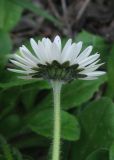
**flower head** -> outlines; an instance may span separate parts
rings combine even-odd
[[[30,39],[30,42],[34,53],[31,53],[23,44],[20,48],[20,55],[16,54],[14,54],[10,60],[16,67],[15,69],[13,68],[8,68],[8,70],[21,74],[20,78],[28,79],[37,78],[41,78],[49,80],[58,80],[66,82],[69,81],[76,79],[90,80],[97,79],[99,75],[100,76],[105,74],[105,72],[101,71],[96,71],[102,64],[103,63],[98,64],[100,55],[100,54],[96,53],[92,55],[90,55],[93,47],[92,46],[88,46],[85,50],[81,51],[82,47],[82,42],[74,43],[73,44],[71,39],[70,39],[66,42],[65,46],[62,48],[61,42],[61,38],[58,36],[56,36],[53,42],[48,38],[43,38],[40,42],[40,39],[37,44],[34,39]]]

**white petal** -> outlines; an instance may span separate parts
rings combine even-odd
[[[74,42],[66,51],[66,53],[65,53],[63,58],[62,56],[62,63],[64,63],[66,61],[71,61],[71,57],[73,56],[74,47],[75,49],[76,45]]]
[[[88,47],[78,56],[77,61],[79,61],[83,60],[89,56],[91,52],[93,47],[91,46]]]
[[[98,60],[97,60],[94,62],[90,64],[88,64],[90,65],[85,68],[89,67],[92,67],[97,64],[100,60],[99,58]]]
[[[45,42],[46,47],[47,45],[51,46],[52,43],[50,39],[48,38],[44,38],[46,39]]]
[[[60,56],[60,51],[58,47],[54,42],[52,45],[52,52],[51,50],[52,58],[51,56],[52,61],[55,60],[56,60],[61,63],[61,57],[60,59],[61,54]]]
[[[30,41],[32,48],[39,59],[39,56],[38,51],[39,53],[38,49],[38,45],[32,37],[30,40]]]
[[[51,45],[51,41],[50,41],[46,38],[42,38],[42,42],[45,48],[49,45],[50,46]]]
[[[58,36],[56,36],[54,40],[54,42],[58,47],[61,52],[61,38]]]
[[[21,63],[14,60],[10,60],[12,63],[19,67],[25,69],[23,70],[27,70],[31,68],[31,66],[27,66]]]
[[[87,77],[83,78],[78,78],[81,80],[95,80],[99,78],[96,77]]]
[[[36,67],[38,65],[33,63],[32,63],[28,61],[20,56],[16,54],[14,54],[13,58],[18,61],[26,65],[31,65],[31,67]]]
[[[35,41],[35,40],[31,38],[30,41],[32,47],[36,55],[40,60],[40,61],[43,65],[44,63],[45,65],[46,59],[44,51],[43,45],[41,41],[38,41],[38,45]]]
[[[18,76],[18,78],[26,80],[32,80],[33,79],[32,76],[28,75],[29,76]]]
[[[35,64],[35,63],[39,63],[39,59],[34,56],[23,44],[22,47],[20,47],[22,55],[24,58]]]
[[[65,55],[62,60],[63,64],[65,61],[70,61],[70,65],[74,64],[73,63],[76,52],[77,48],[77,44],[75,43],[74,43],[70,46],[72,47],[67,48],[69,49],[67,50]]]
[[[80,51],[82,46],[82,42],[78,42],[80,43],[75,44],[77,43],[73,43],[72,46],[71,44],[69,48],[68,46],[68,48],[64,54],[64,57],[62,57],[62,63],[64,63],[66,61],[70,61],[71,62],[71,66],[72,65],[75,58],[76,58]]]
[[[102,71],[96,71],[88,73],[85,75],[93,77],[96,76],[100,76],[106,74],[106,72]]]
[[[23,58],[31,64],[29,65],[36,65],[36,63],[29,58],[28,54],[24,49],[24,47],[20,47],[19,50],[20,48],[21,57]]]
[[[52,58],[52,49],[51,51],[52,46],[52,42],[49,40],[51,39],[45,38],[42,39],[43,42],[46,54],[47,62],[50,63],[51,63],[52,59],[51,56]]]
[[[82,71],[78,73],[87,74],[88,72],[92,72],[99,68],[102,64],[103,66],[103,63],[97,65],[91,66],[86,67],[83,71]]]
[[[76,61],[77,57],[79,54],[82,48],[82,44],[84,44],[80,41],[81,42],[75,43],[76,45],[73,52],[74,52],[74,55],[72,55],[71,65],[74,64],[75,64],[75,59]]]
[[[44,80],[41,78],[33,78],[32,76],[28,75],[26,76],[18,76],[18,78],[26,80]]]
[[[66,43],[62,51],[61,59],[63,59],[64,58],[67,51],[71,46],[72,40],[73,39],[69,39]]]
[[[23,74],[27,74],[34,73],[34,71],[30,70],[32,71],[28,71],[15,69],[8,68],[8,70],[13,72]]]
[[[85,66],[86,66],[90,64],[98,59],[100,55],[96,53],[96,54],[90,56],[81,61],[78,61],[76,62],[80,64],[78,65]]]
[[[44,65],[46,61],[47,63],[48,56],[47,49],[46,51],[45,46],[43,42],[39,41],[38,40],[38,44],[39,56],[41,60],[42,61],[43,61]]]

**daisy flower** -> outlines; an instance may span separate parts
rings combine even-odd
[[[69,39],[66,43],[62,49],[61,38],[57,35],[52,42],[49,38],[42,38],[42,40],[37,42],[33,39],[31,37],[30,42],[31,46],[33,50],[33,52],[32,52],[25,46],[23,44],[21,48],[20,46],[20,54],[14,54],[10,60],[10,62],[14,64],[16,68],[8,68],[9,71],[15,72],[20,74],[19,78],[28,79],[36,78],[38,79],[40,78],[48,80],[58,80],[64,82],[68,82],[74,80],[74,79],[91,80],[97,79],[100,76],[105,74],[105,72],[103,71],[98,71],[98,69],[103,63],[98,64],[100,55],[100,54],[97,53],[90,55],[92,51],[93,46],[88,46],[87,48],[82,51],[82,43],[81,41],[77,43],[72,43],[72,39]]]
[[[34,39],[30,39],[31,46],[33,51],[28,50],[23,44],[20,48],[20,54],[14,54],[10,60],[11,63],[13,64],[14,68],[8,68],[8,70],[20,74],[19,78],[26,79],[44,79],[49,80],[51,84],[53,89],[54,107],[54,110],[53,115],[54,113],[53,121],[54,119],[53,128],[53,137],[52,156],[52,160],[60,160],[60,145],[61,135],[60,137],[61,129],[61,117],[60,96],[61,92],[62,84],[66,82],[69,82],[76,79],[88,80],[92,80],[96,79],[100,76],[105,74],[105,72],[103,71],[99,71],[98,68],[104,63],[97,63],[100,61],[99,56],[100,58],[100,54],[97,53],[90,55],[92,51],[93,46],[88,46],[87,48],[82,51],[82,42],[74,43],[73,44],[71,38],[67,41],[63,48],[62,49],[61,38],[57,35],[54,40],[55,41],[52,41],[48,38],[43,38],[40,42],[40,39],[37,43]]]

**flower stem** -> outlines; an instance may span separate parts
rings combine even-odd
[[[54,102],[54,127],[53,136],[53,140],[52,155],[52,160],[59,160],[60,158],[60,135],[61,131],[60,133],[61,127],[61,119],[60,104],[60,96],[62,83],[57,81],[53,82],[52,83],[53,88]]]

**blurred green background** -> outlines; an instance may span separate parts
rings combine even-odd
[[[114,0],[105,1],[107,0],[50,0],[0,0],[0,160],[49,160],[50,156],[52,141],[53,115],[53,109],[52,92],[50,86],[47,82],[31,80],[29,81],[18,79],[16,74],[7,71],[7,67],[11,65],[8,60],[11,54],[18,52],[18,49],[23,43],[29,47],[29,39],[32,37],[36,39],[40,39],[43,37],[49,37],[52,39],[57,34],[62,36],[63,46],[65,42],[70,36],[76,42],[81,40],[84,42],[83,49],[89,45],[93,45],[94,47],[93,53],[98,52],[101,54],[101,61],[105,62],[104,66],[100,68],[108,73],[97,80],[91,81],[81,81],[77,80],[64,86],[62,90],[62,112],[61,116],[62,122],[62,131],[61,136],[62,140],[61,145],[62,150],[61,153],[61,159],[66,160],[114,160],[114,105],[113,101],[114,97],[114,18]]]

